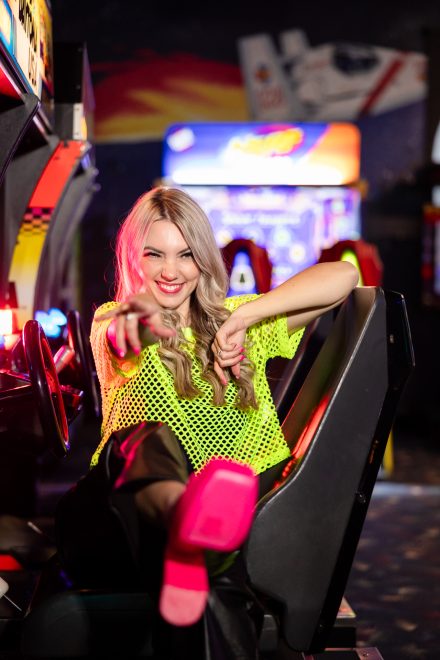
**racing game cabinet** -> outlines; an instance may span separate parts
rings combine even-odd
[[[249,588],[260,608],[258,645],[263,657],[278,658],[277,649],[281,640],[296,653],[310,653],[325,650],[345,588],[392,422],[402,390],[414,364],[414,358],[404,300],[400,294],[373,287],[357,288],[342,305],[326,339],[283,423],[284,432],[292,450],[292,458],[283,467],[282,474],[267,473],[270,490],[259,502],[251,531],[242,553]],[[147,594],[80,590],[68,585],[52,563],[48,568],[24,621],[21,652],[28,658],[97,657],[110,653],[124,657],[154,657],[151,645],[151,629],[154,619]],[[204,625],[203,654],[182,655],[210,660],[234,658],[234,642],[224,630]],[[212,589],[222,591],[220,580]]]

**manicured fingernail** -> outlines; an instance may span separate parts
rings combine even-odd
[[[242,352],[245,350],[243,346],[242,345],[239,349],[241,353]]]
[[[121,358],[125,357],[125,352],[123,350],[119,350],[118,353],[119,357]]]
[[[139,347],[133,347],[133,352],[137,355],[141,354],[139,353],[141,352]]]
[[[223,379],[222,382],[222,384],[226,386],[228,383],[229,382],[225,379]]]
[[[240,362],[244,360],[245,356],[243,355],[241,355],[239,359]]]

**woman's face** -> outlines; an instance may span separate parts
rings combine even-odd
[[[172,222],[165,220],[158,220],[152,224],[146,239],[141,265],[147,289],[159,305],[164,308],[179,311],[183,325],[187,325],[189,321],[190,299],[191,295],[196,288],[200,278],[200,271],[193,258],[192,253],[181,232]]]

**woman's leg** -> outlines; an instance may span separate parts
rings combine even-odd
[[[144,423],[114,434],[109,440],[96,465],[59,507],[57,526],[60,554],[66,567],[75,580],[86,586],[104,586],[106,575],[109,585],[135,582],[138,574],[136,586],[146,588],[153,597],[158,594],[161,576],[163,581],[160,598],[160,610],[165,620],[177,625],[190,625],[201,616],[206,603],[209,587],[204,555],[205,549],[228,551],[238,548],[244,540],[251,522],[256,496],[256,480],[251,469],[228,460],[216,459],[211,461],[197,477],[192,475],[188,483],[188,464],[182,448],[172,432],[163,424]],[[78,528],[85,543],[78,542]],[[165,570],[160,571],[163,557]]]
[[[155,525],[163,529],[168,527],[170,514],[177,501],[184,492],[191,469],[189,462],[178,440],[168,427],[160,423],[144,423],[115,433],[115,445],[112,454],[112,465],[110,469],[113,474],[112,500],[117,503],[127,494],[132,495],[135,507],[143,521],[150,525]]]
[[[166,541],[166,531],[161,519],[174,504],[175,500],[184,489],[189,472],[185,456],[179,444],[169,429],[161,424],[144,423],[113,434],[104,448],[97,466],[90,470],[60,501],[56,515],[57,546],[61,560],[69,575],[76,585],[94,588],[144,588],[158,593],[160,586],[161,561]]]

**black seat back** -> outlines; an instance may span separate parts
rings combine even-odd
[[[414,362],[404,302],[399,294],[385,294],[380,288],[357,288],[341,307],[333,327],[308,375],[283,425],[285,436],[292,449],[292,458],[275,488],[260,502],[245,551],[245,558],[251,585],[258,592],[271,598],[274,606],[281,614],[282,633],[289,646],[298,651],[316,651],[324,648],[342,597],[400,394]]]
[[[335,310],[331,310],[314,321],[306,327],[298,349],[291,361],[284,358],[274,358],[284,364],[281,375],[274,377],[270,372],[268,378],[276,381],[272,393],[274,404],[281,424],[283,423],[304,381],[306,376],[318,354],[332,326]]]

